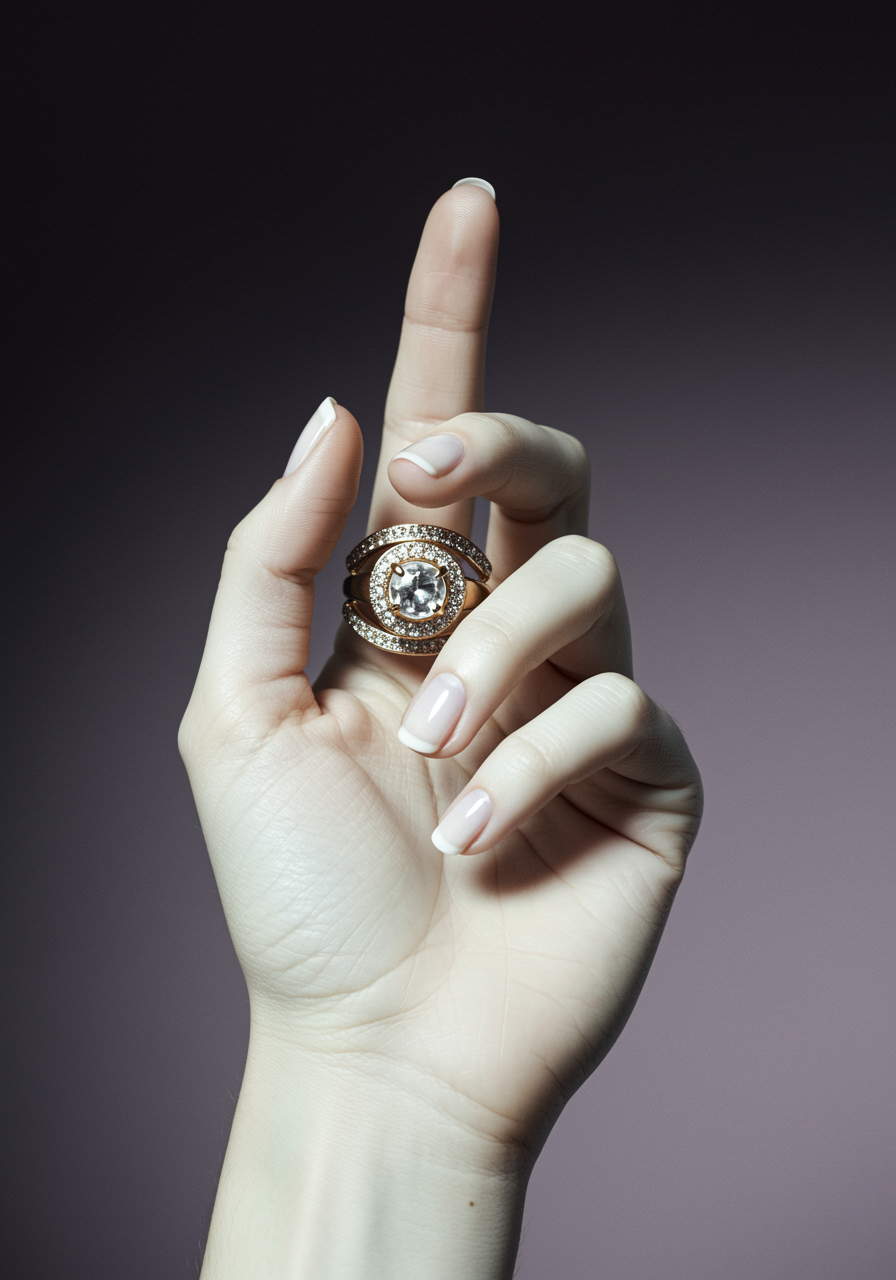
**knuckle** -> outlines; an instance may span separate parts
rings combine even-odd
[[[548,548],[551,554],[561,560],[571,561],[577,575],[584,575],[585,579],[602,597],[616,590],[619,582],[619,571],[614,557],[605,546],[579,534],[567,534],[553,541]]]
[[[196,739],[195,718],[192,712],[192,706],[188,706],[180,723],[177,734],[177,745],[182,761],[189,766],[190,762],[195,759],[197,753],[196,748],[197,744]]]
[[[525,429],[527,424],[520,418],[502,414],[480,414],[478,424],[480,432],[487,431],[491,437],[490,452],[492,456],[490,488],[497,493],[514,484],[524,466],[526,453],[525,444]]]
[[[624,675],[614,672],[606,672],[592,678],[592,682],[604,705],[611,708],[625,736],[632,737],[641,734],[647,726],[652,714],[653,704],[641,687]]]
[[[561,488],[569,495],[581,492],[589,486],[591,472],[590,461],[586,448],[579,439],[567,433],[554,429],[548,428],[559,456],[561,469]]]
[[[227,552],[232,554],[232,558],[245,558],[257,561],[261,558],[264,549],[279,532],[280,517],[280,508],[277,499],[281,491],[276,484],[255,507],[245,514],[233,528],[227,541]]]
[[[226,551],[232,556],[240,556],[248,550],[250,542],[249,516],[246,516],[233,528],[227,540]]]
[[[251,571],[260,570],[275,577],[291,581],[305,581],[316,573],[316,568],[293,568],[280,552],[280,537],[276,522],[269,507],[261,504],[247,514],[233,529],[227,541],[224,559],[223,573],[240,572],[249,567]]]
[[[499,445],[508,451],[520,442],[520,420],[510,415],[496,414],[479,414],[480,422],[489,426]]]
[[[482,661],[486,654],[502,657],[510,651],[517,652],[524,640],[527,620],[517,614],[516,609],[506,604],[501,613],[494,610],[485,610],[481,607],[463,624],[467,641],[475,651],[477,661]]]
[[[567,534],[556,540],[568,554],[575,556],[579,561],[597,571],[601,571],[608,574],[616,572],[616,563],[614,558],[607,548],[601,544],[583,535],[577,534]]]
[[[487,318],[480,309],[469,306],[470,278],[463,270],[443,269],[436,271],[429,271],[419,276],[416,290],[407,297],[404,315],[408,323],[416,328],[442,331],[451,334],[477,334],[484,330]]]
[[[470,429],[472,438],[480,448],[485,441],[487,452],[494,455],[503,476],[511,476],[518,459],[519,447],[523,438],[524,421],[512,415],[472,411],[457,416],[451,423]]]
[[[539,743],[530,737],[518,733],[508,744],[508,763],[515,773],[527,778],[544,779],[553,775],[557,769],[546,744]]]
[[[570,464],[579,476],[590,476],[590,459],[586,447],[580,439],[567,433],[558,433],[562,438],[570,457]]]
[[[470,432],[483,466],[483,478],[490,499],[498,503],[510,518],[528,523],[548,519],[562,506],[578,503],[588,491],[590,482],[590,463],[586,449],[577,438],[548,426],[537,424],[515,414],[471,412],[459,415],[451,421]]]

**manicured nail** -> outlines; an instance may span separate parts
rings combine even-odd
[[[463,710],[465,702],[465,691],[462,683],[454,674],[440,673],[411,702],[404,715],[398,734],[400,741],[415,751],[425,754],[431,754],[438,751],[453,730]]]
[[[308,422],[298,438],[284,472],[285,477],[295,471],[317,442],[335,421],[337,402],[331,396],[324,399]]]
[[[467,795],[445,814],[431,837],[433,844],[446,855],[461,855],[483,830],[491,814],[492,808],[491,800],[485,791],[477,789]]]
[[[392,461],[406,460],[415,464],[432,477],[440,477],[446,475],[457,466],[464,454],[464,445],[461,440],[451,435],[436,435],[419,440],[413,446],[400,452],[393,457]]]
[[[496,200],[496,195],[494,187],[486,180],[475,177],[468,177],[460,180],[453,184],[453,188],[465,185],[470,185],[478,187],[488,192],[491,196],[493,200]]]

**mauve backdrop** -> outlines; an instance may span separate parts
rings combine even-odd
[[[889,1280],[896,1265],[893,1187],[893,548],[892,254],[888,236],[886,5],[554,4],[524,11],[436,1],[412,8],[332,4],[324,11],[187,1],[177,6],[31,5],[14,19],[5,89],[14,308],[7,340],[13,407],[5,568],[17,602],[11,616],[5,943],[8,1120],[5,1259],[18,1279],[195,1276],[242,1069],[247,1005],[174,738],[199,659],[226,534],[279,473],[308,414],[329,393],[354,410],[368,439],[367,494],[408,269],[428,205],[457,178],[475,172],[496,184],[504,231],[490,354],[487,404],[565,428],[587,439],[594,465],[593,533],[618,556],[633,616],[637,677],[680,720],[706,777],[706,821],[646,989],[620,1043],[562,1116],[532,1178],[518,1275],[535,1280]],[[313,666],[320,667],[339,613],[340,557],[321,576]],[[362,501],[342,541],[342,556],[365,525]]]

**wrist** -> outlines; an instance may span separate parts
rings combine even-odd
[[[495,1141],[459,1115],[453,1098],[428,1082],[425,1091],[392,1064],[359,1060],[354,1054],[308,1052],[269,1033],[254,1031],[239,1101],[219,1187],[202,1280],[337,1280],[351,1275],[398,1280],[425,1275],[431,1280],[500,1280],[512,1275],[531,1160],[524,1152]]]

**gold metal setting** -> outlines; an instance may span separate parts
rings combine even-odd
[[[368,536],[350,552],[345,562],[350,575],[345,584],[344,618],[356,633],[383,650],[426,657],[438,653],[462,618],[487,597],[491,565],[480,549],[462,535],[437,526],[411,524],[388,527]],[[404,577],[415,590],[403,607],[401,597]],[[470,565],[476,578],[465,577],[461,560]]]

